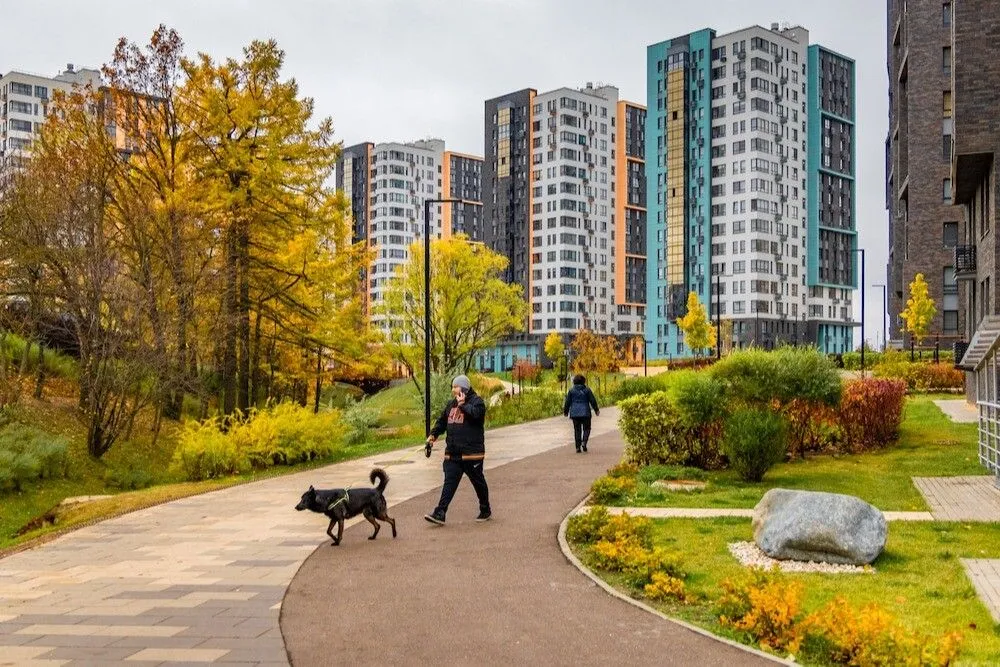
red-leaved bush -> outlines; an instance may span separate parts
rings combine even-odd
[[[906,381],[897,379],[865,378],[845,383],[840,408],[840,423],[844,447],[853,453],[884,447],[896,440],[903,415],[903,409],[907,387]]]
[[[522,360],[517,361],[512,370],[512,377],[514,381],[518,381],[535,382],[540,376],[542,370],[540,365],[532,364],[530,361]]]

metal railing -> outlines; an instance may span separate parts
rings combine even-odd
[[[956,277],[961,276],[974,276],[977,269],[976,245],[958,245],[955,249],[955,259],[954,268]]]
[[[979,457],[980,463],[995,475],[1000,476],[1000,403],[988,401],[978,401],[977,405],[979,410]]]

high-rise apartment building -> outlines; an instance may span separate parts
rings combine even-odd
[[[561,88],[540,94],[530,88],[486,101],[485,158],[483,168],[484,242],[510,260],[507,280],[521,284],[530,305],[527,339],[538,341],[552,331],[568,335],[585,328],[603,334],[627,335],[640,333],[644,305],[645,217],[643,155],[644,107],[620,100],[614,86],[588,84],[581,89]]]
[[[29,152],[38,131],[45,120],[54,90],[71,91],[74,85],[81,86],[91,85],[96,91],[101,85],[100,71],[85,68],[77,70],[69,63],[65,71],[53,77],[17,71],[11,71],[0,77],[0,150],[0,164],[26,156]]]
[[[997,158],[1000,153],[1000,119],[996,111],[1000,102],[1000,62],[996,58],[993,37],[1000,29],[1000,5],[990,0],[964,0],[944,3],[945,20],[951,27],[951,88],[953,92],[952,175],[954,202],[962,209],[963,231],[954,252],[955,278],[965,286],[961,317],[965,324],[962,344],[956,345],[956,364],[967,371],[967,397],[976,401],[979,409],[979,449],[981,462],[1000,479],[1000,315],[1000,299],[997,292],[997,270],[1000,265],[1000,241],[998,235],[997,203],[1000,199]]]
[[[407,143],[361,143],[344,149],[336,169],[336,187],[350,200],[354,242],[368,242],[375,252],[373,263],[363,277],[367,307],[379,302],[397,267],[407,262],[411,244],[424,237],[424,202],[429,199],[455,198],[461,202],[452,204],[435,204],[431,206],[431,238],[447,237],[454,233],[464,233],[476,239],[481,227],[482,213],[480,186],[482,160],[477,157],[446,151],[444,142],[435,138]],[[382,317],[374,316],[373,320],[387,327]]]
[[[909,285],[917,274],[923,274],[938,311],[928,331],[943,342],[951,343],[966,327],[965,316],[960,307],[960,285],[955,279],[955,248],[965,231],[961,207],[954,205],[951,171],[954,97],[952,85],[951,3],[940,0],[887,0],[887,61],[889,84],[889,132],[886,143],[886,205],[888,212],[889,252],[887,273],[890,338],[910,345],[900,316],[909,297]]]
[[[771,29],[755,26],[720,36],[708,28],[647,47],[647,101],[645,162],[647,186],[647,337],[654,341],[648,353],[660,359],[690,353],[674,321],[685,314],[688,294],[694,291],[715,318],[727,323],[723,347],[811,343],[830,353],[852,349],[853,295],[857,285],[854,143],[854,61],[817,45],[810,46],[806,28],[772,25]]]

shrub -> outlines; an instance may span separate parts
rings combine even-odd
[[[906,389],[906,385],[902,380],[892,379],[866,378],[850,382],[846,385],[840,409],[840,422],[845,446],[849,451],[858,452],[886,446],[895,441],[902,420]]]
[[[608,522],[610,515],[605,507],[597,505],[589,508],[586,512],[572,516],[567,523],[566,538],[572,542],[582,544],[593,544],[599,537],[601,531]]]
[[[646,517],[629,515],[626,511],[616,515],[610,516],[600,531],[599,536],[603,541],[622,541],[634,538],[643,548],[652,548],[652,521]]]
[[[720,621],[723,625],[747,632],[764,650],[796,653],[803,639],[803,630],[799,621],[803,588],[802,583],[788,580],[776,572],[770,572],[753,568],[750,572],[735,580],[725,579],[721,585],[723,593],[717,602]]]
[[[639,474],[639,469],[637,465],[630,462],[624,461],[617,464],[606,472],[609,477],[619,478],[628,477],[635,477]]]
[[[815,348],[783,346],[772,352],[768,352],[755,348],[734,352],[712,367],[711,374],[725,384],[731,396],[741,402],[757,405],[786,404],[796,399],[833,406],[838,405],[842,387],[840,375],[832,363]]]
[[[812,644],[832,662],[860,667],[886,667],[894,665],[933,666],[953,664],[959,653],[962,638],[959,633],[947,634],[935,641],[930,637],[914,633],[904,627],[889,613],[875,604],[869,604],[859,610],[851,607],[843,598],[837,598],[801,623]]]
[[[724,385],[707,373],[688,371],[682,371],[674,374],[670,384],[669,392],[683,423],[690,428],[704,428],[719,423],[725,414]]]
[[[680,580],[686,576],[676,555],[661,547],[652,547],[652,521],[644,517],[635,517],[623,513],[618,515],[607,517],[602,526],[597,530],[598,541],[591,546],[588,552],[594,565],[601,569],[624,574],[628,584],[635,587],[642,588],[653,581],[653,577],[658,573]],[[593,521],[594,523],[602,517],[599,513]]]
[[[683,602],[688,599],[684,581],[663,572],[653,572],[650,583],[645,585],[644,590],[645,597],[651,600],[658,601],[669,599],[675,599]]]
[[[960,389],[964,387],[965,377],[963,372],[956,369],[952,365],[944,363],[937,363],[911,362],[894,355],[893,360],[882,363],[874,368],[873,373],[875,377],[904,380],[910,391],[922,392],[951,389]]]
[[[619,403],[623,400],[633,396],[653,393],[659,391],[663,391],[667,386],[668,381],[666,378],[670,374],[666,373],[657,376],[628,378],[619,383],[610,393],[611,400],[615,403]]]
[[[594,481],[591,488],[591,497],[594,503],[601,504],[609,504],[622,501],[635,492],[637,484],[634,477],[614,477],[606,475],[599,478]]]
[[[338,411],[326,411],[315,414],[309,409],[290,403],[283,403],[266,410],[252,411],[246,421],[231,421],[228,432],[222,432],[219,421],[188,422],[182,430],[171,466],[181,471],[188,480],[198,480],[243,473],[255,468],[263,468],[275,465],[288,465],[330,456],[340,445],[344,431]]]
[[[124,490],[136,490],[146,488],[155,484],[155,477],[148,471],[130,466],[110,468],[106,471],[104,477],[105,481],[108,486]]]
[[[52,435],[44,431],[27,425],[13,424],[0,431],[0,490],[12,489],[19,491],[31,480],[64,477],[68,474],[68,458],[67,453],[69,442],[65,437]]]
[[[760,482],[767,471],[775,464],[783,460],[787,450],[787,428],[784,418],[779,414],[763,409],[743,409],[732,414],[726,422],[723,443],[723,450],[727,457],[731,466],[743,480],[750,482]]]
[[[486,422],[487,427],[497,427],[557,416],[562,414],[563,402],[564,397],[560,392],[546,389],[535,389],[511,396],[505,396],[497,405],[489,407],[487,411]]]
[[[369,440],[373,429],[378,426],[380,417],[379,411],[369,405],[364,400],[352,405],[342,412],[342,419],[345,429],[344,441],[348,444],[355,444],[365,442]]]
[[[541,376],[542,370],[541,366],[532,363],[526,360],[518,360],[512,370],[512,378],[514,382],[519,382],[517,381],[536,383]]]
[[[693,428],[687,425],[670,392],[662,391],[650,394],[633,396],[620,403],[619,427],[626,442],[626,459],[639,465],[657,464],[690,465],[701,468],[717,468],[721,462],[718,439],[710,424]]]
[[[835,450],[840,442],[840,433],[837,409],[824,404],[800,399],[794,399],[782,408],[782,412],[788,423],[788,452],[790,456],[804,456],[808,452],[817,452]]]

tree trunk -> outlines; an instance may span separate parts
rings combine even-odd
[[[314,414],[319,412],[321,398],[322,382],[322,347],[317,352],[315,391]]]
[[[239,365],[238,372],[237,401],[239,409],[245,413],[250,409],[250,298],[249,275],[249,233],[245,222],[240,224],[240,231],[238,239],[239,277],[239,310],[238,321]]]
[[[262,316],[260,310],[260,305],[258,304],[254,325],[252,356],[251,357],[251,369],[250,403],[254,405],[258,404],[261,380],[260,368],[261,328],[261,322]]]
[[[231,228],[227,234],[225,260],[225,270],[223,340],[223,354],[221,374],[221,380],[223,396],[223,414],[227,416],[232,415],[236,408],[237,339],[238,297],[238,247],[236,230]]]
[[[38,365],[36,375],[33,396],[36,400],[42,398],[45,378],[44,365],[44,348],[40,343],[39,350]]]

